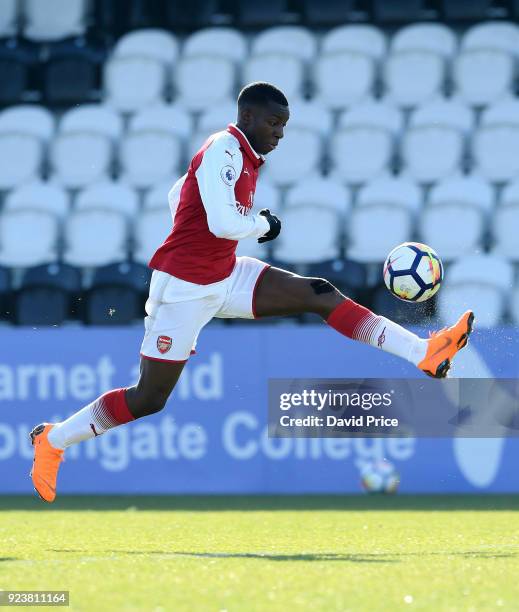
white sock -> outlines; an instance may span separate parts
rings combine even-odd
[[[374,315],[370,320],[365,322],[359,330],[355,330],[355,339],[363,341],[382,350],[403,358],[416,365],[425,357],[427,349],[427,340],[420,338],[415,334],[396,323],[382,316]]]

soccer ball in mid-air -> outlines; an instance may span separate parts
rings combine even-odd
[[[405,301],[422,302],[429,299],[439,290],[443,277],[443,265],[436,252],[430,247],[424,244],[415,242],[406,242],[394,248],[389,254],[384,264],[383,273],[384,282],[393,295]]]
[[[369,463],[361,469],[361,483],[366,492],[371,493],[396,493],[400,480],[399,476],[393,464],[386,460]]]

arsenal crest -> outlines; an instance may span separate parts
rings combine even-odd
[[[158,351],[162,354],[164,354],[169,351],[172,345],[172,341],[171,337],[167,336],[162,336],[162,335],[158,337],[157,342],[157,347]]]

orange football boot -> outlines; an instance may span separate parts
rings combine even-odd
[[[53,502],[56,496],[56,484],[58,471],[61,463],[64,459],[64,450],[54,448],[48,441],[48,434],[54,426],[54,424],[44,423],[35,427],[30,434],[32,444],[34,448],[34,453],[33,466],[30,473],[36,493],[46,502]]]
[[[435,378],[446,378],[451,365],[451,361],[455,354],[467,344],[469,335],[472,331],[474,319],[474,313],[469,310],[462,315],[455,325],[436,332],[432,332],[428,341],[427,353],[424,359],[418,364],[418,368],[428,375]]]

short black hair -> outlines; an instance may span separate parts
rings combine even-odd
[[[245,104],[252,104],[266,106],[270,101],[284,106],[288,106],[288,102],[286,97],[280,89],[269,83],[260,81],[251,83],[244,87],[239,94],[237,102],[239,107]]]

